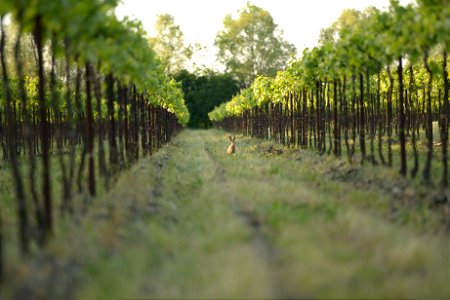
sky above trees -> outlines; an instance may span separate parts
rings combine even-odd
[[[223,68],[215,61],[217,50],[214,46],[214,41],[218,32],[224,27],[223,22],[226,15],[231,13],[237,15],[239,10],[246,6],[247,0],[124,0],[115,11],[119,18],[127,16],[141,20],[149,35],[155,35],[154,27],[157,15],[167,13],[174,17],[175,24],[179,25],[184,34],[185,42],[189,44],[201,43],[205,49],[195,52],[193,59],[197,65],[205,65],[219,70]],[[305,47],[316,46],[321,29],[330,26],[340,15],[343,9],[350,8],[361,10],[367,7],[372,6],[382,9],[389,5],[389,0],[316,0],[312,1],[296,0],[254,0],[249,2],[270,12],[275,22],[284,33],[284,38],[295,46],[300,54]],[[413,2],[415,0],[401,0],[400,3],[405,4]]]

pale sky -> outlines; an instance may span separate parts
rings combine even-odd
[[[197,64],[218,69],[222,68],[215,63],[216,50],[214,43],[215,36],[223,27],[224,15],[231,14],[237,15],[237,11],[246,6],[247,1],[270,12],[275,22],[284,33],[284,38],[296,46],[298,55],[306,47],[312,48],[317,44],[320,29],[330,26],[340,15],[343,9],[350,8],[362,10],[370,6],[374,6],[380,9],[387,8],[390,0],[250,0],[127,0],[123,0],[117,8],[116,13],[119,19],[128,16],[142,21],[144,27],[150,36],[154,33],[154,26],[157,15],[167,13],[173,16],[175,23],[179,25],[184,34],[185,43],[189,44],[200,43],[207,48],[193,58]],[[402,4],[410,3],[415,0],[400,0]]]

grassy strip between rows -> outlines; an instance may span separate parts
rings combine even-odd
[[[76,299],[148,298],[272,298],[276,297],[401,298],[445,299],[449,297],[449,236],[444,224],[446,207],[430,208],[428,202],[410,201],[425,191],[405,182],[391,169],[353,166],[331,157],[321,157],[311,152],[286,149],[271,142],[237,136],[238,152],[232,156],[226,154],[227,134],[218,130],[198,131],[186,130],[171,143],[162,148],[156,155],[140,162],[120,177],[115,187],[103,197],[94,201],[86,215],[66,224],[38,258],[10,269],[12,285],[3,291],[8,298],[31,295],[58,298],[69,295]],[[37,263],[43,257],[52,257],[44,266]],[[65,280],[59,273],[65,273],[69,280]]]

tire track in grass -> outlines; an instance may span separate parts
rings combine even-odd
[[[212,152],[207,145],[206,141],[204,141],[205,152],[207,153],[208,157],[213,163],[216,170],[215,175],[215,182],[223,188],[228,193],[232,208],[236,215],[249,230],[251,235],[251,241],[256,256],[261,262],[266,270],[267,270],[268,278],[267,286],[269,287],[269,298],[278,298],[281,296],[284,298],[290,298],[282,295],[277,278],[274,276],[272,271],[275,254],[275,250],[269,242],[261,229],[261,224],[256,215],[250,211],[243,209],[241,204],[245,201],[231,189],[225,170],[220,164],[214,156]]]

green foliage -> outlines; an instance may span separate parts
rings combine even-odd
[[[209,119],[207,114],[216,106],[231,99],[233,95],[237,93],[238,89],[238,85],[231,75],[210,72],[203,75],[197,75],[184,70],[179,72],[175,76],[175,80],[182,82],[182,87],[187,105],[191,113],[191,117],[188,126],[196,128],[206,128],[211,126],[211,122]]]
[[[450,6],[443,1],[424,1],[419,1],[419,6],[402,6],[396,1],[392,1],[388,11],[382,12],[372,7],[362,12],[351,10],[345,10],[337,21],[329,28],[323,30],[319,40],[319,46],[312,49],[305,49],[301,58],[297,61],[292,62],[287,70],[271,74],[272,77],[260,76],[256,78],[248,89],[244,89],[227,104],[219,106],[208,115],[212,121],[219,121],[227,117],[239,115],[244,110],[267,102],[278,103],[290,94],[295,93],[303,88],[314,89],[317,82],[323,82],[327,80],[340,79],[368,71],[372,75],[380,73],[382,79],[381,92],[386,93],[388,86],[387,72],[382,69],[392,64],[400,57],[405,57],[412,63],[417,63],[424,53],[439,53],[431,57],[429,64],[432,71],[439,78],[442,59],[438,50],[449,46],[450,26]],[[246,24],[250,11],[264,13],[257,8],[248,6],[246,11],[242,13],[241,19],[237,21],[227,17],[225,24],[234,30],[227,35],[222,31],[216,43],[233,43],[231,33],[236,35],[241,33],[239,24]],[[414,67],[417,82],[424,82],[425,71],[423,66]],[[220,54],[224,56],[227,51],[225,47]]]
[[[186,124],[189,119],[189,113],[184,103],[181,87],[165,75],[163,64],[156,58],[154,50],[148,45],[145,32],[140,22],[127,19],[120,21],[115,17],[113,10],[117,4],[118,0],[41,0],[37,1],[25,0],[7,1],[0,6],[0,13],[11,13],[14,21],[18,23],[21,32],[36,34],[38,18],[43,21],[40,27],[45,43],[52,45],[58,58],[62,58],[63,53],[68,50],[71,60],[81,65],[87,63],[101,66],[101,71],[107,74],[111,73],[122,82],[132,82],[136,87],[138,91],[146,96],[151,96],[153,103],[161,106],[176,114],[181,123]]]

